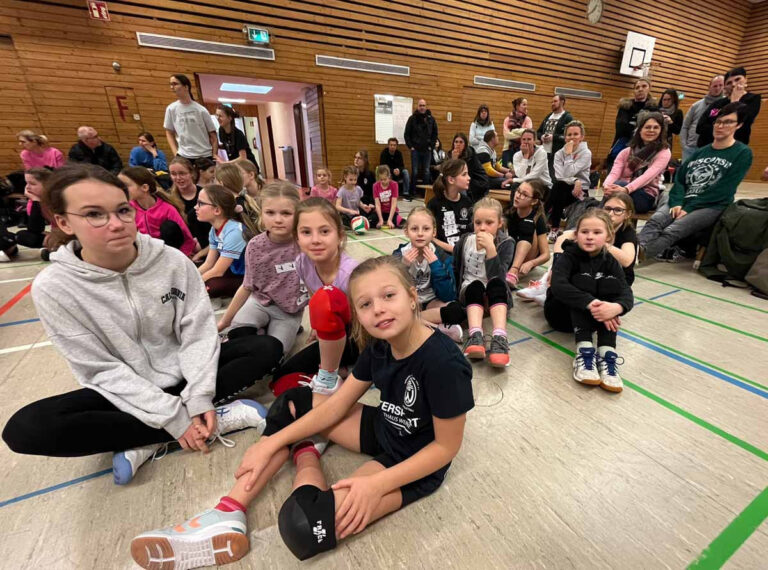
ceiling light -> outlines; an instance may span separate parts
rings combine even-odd
[[[220,91],[260,94],[267,94],[274,88],[271,86],[251,85],[247,84],[229,83],[222,83],[220,87]]]
[[[224,103],[239,103],[243,104],[246,103],[246,99],[228,98],[224,97],[220,97],[219,96],[218,101]]]

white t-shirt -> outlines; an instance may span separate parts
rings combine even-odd
[[[557,123],[566,111],[562,111],[559,113],[552,113],[548,118],[545,124],[542,136],[548,134],[553,136]],[[548,154],[552,153],[552,139],[548,142],[542,142],[542,147],[546,152]]]
[[[463,258],[463,278],[461,288],[461,293],[471,283],[476,280],[481,281],[485,286],[488,280],[485,266],[486,250],[477,250],[477,236],[473,233],[468,236],[464,244]]]
[[[178,146],[178,154],[186,158],[193,159],[212,156],[213,150],[210,142],[209,133],[216,130],[214,123],[207,109],[195,101],[191,101],[187,106],[178,101],[170,104],[166,109],[164,124],[165,129],[175,132]]]

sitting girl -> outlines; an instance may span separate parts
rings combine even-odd
[[[405,236],[409,239],[409,243],[400,245],[392,254],[400,258],[407,267],[418,293],[422,319],[434,325],[456,342],[462,342],[462,331],[460,325],[467,317],[456,299],[456,286],[453,273],[453,258],[440,248],[436,248],[432,241],[436,234],[436,225],[434,217],[428,209],[420,205],[410,211],[404,229]]]
[[[212,225],[208,236],[209,248],[204,263],[198,268],[211,298],[232,297],[242,283],[245,270],[244,254],[246,243],[243,234],[243,215],[236,212],[235,196],[225,187],[218,185],[210,185],[200,191],[195,211],[199,220]]]
[[[563,252],[553,265],[550,289],[544,307],[545,318],[553,328],[562,332],[575,332],[576,346],[576,356],[573,363],[573,378],[578,382],[589,385],[599,385],[610,392],[620,392],[624,386],[618,371],[618,356],[616,352],[616,338],[621,323],[620,316],[628,312],[633,306],[633,295],[620,263],[606,250],[614,235],[613,223],[608,213],[593,207],[580,217],[577,223],[575,241],[568,240],[563,243]],[[598,349],[596,354],[593,342],[593,332],[597,332]]]
[[[502,206],[496,199],[483,198],[474,205],[474,233],[464,234],[454,250],[454,265],[460,300],[466,308],[469,331],[463,352],[469,359],[485,359],[486,352],[482,326],[485,304],[489,309],[493,328],[488,359],[493,367],[506,367],[509,362],[506,322],[507,312],[512,303],[510,290],[505,281],[506,270],[512,263],[516,243],[504,232]]]
[[[345,227],[350,228],[352,219],[358,216],[362,216],[368,219],[371,225],[376,223],[376,215],[373,204],[365,204],[362,200],[364,194],[363,189],[357,185],[358,173],[356,166],[348,166],[343,169],[342,183],[337,193],[335,205],[340,214]]]
[[[137,227],[139,232],[162,240],[168,245],[182,251],[185,255],[190,256],[195,252],[198,247],[180,213],[182,205],[177,199],[158,188],[155,178],[147,168],[142,166],[135,166],[124,169],[118,176],[128,189],[131,202],[137,213],[136,220]]]
[[[310,190],[310,197],[317,197],[325,199],[332,204],[335,204],[338,190],[330,184],[331,178],[331,172],[327,167],[322,167],[317,169],[315,173],[316,183]]]
[[[260,216],[261,218],[260,207],[258,201],[248,193],[244,185],[243,171],[237,166],[235,162],[217,164],[216,169],[216,182],[227,189],[234,194],[236,201],[236,213],[242,214],[242,221],[244,225],[244,239],[247,241],[256,235],[260,234],[262,230]]]
[[[170,177],[173,183],[170,194],[184,205],[184,214],[189,230],[198,243],[201,249],[193,256],[193,260],[197,262],[205,258],[208,251],[208,238],[210,231],[210,224],[200,221],[196,215],[196,206],[201,186],[196,185],[197,172],[191,161],[178,155],[170,162],[169,169]]]
[[[232,162],[240,169],[243,179],[244,188],[248,195],[257,200],[258,200],[261,189],[264,184],[264,180],[262,179],[258,165],[247,159],[238,159]]]
[[[455,345],[446,337],[427,328],[418,316],[418,297],[402,264],[387,256],[364,261],[352,274],[349,291],[354,313],[355,335],[363,351],[351,375],[338,392],[329,398],[311,393],[306,387],[293,389],[278,397],[270,411],[265,434],[269,435],[250,447],[235,475],[237,481],[229,493],[214,507],[179,525],[138,535],[131,543],[132,558],[143,568],[158,568],[160,562],[186,568],[228,563],[242,558],[249,550],[246,510],[290,455],[297,468],[292,493],[284,503],[277,518],[277,526],[288,549],[301,561],[336,547],[338,541],[363,531],[369,524],[438,490],[461,446],[467,413],[474,405],[471,383],[472,370]],[[326,483],[317,449],[308,438],[317,432],[352,451],[374,457],[348,477],[330,486]],[[377,407],[357,403],[372,385],[381,390],[381,404]]]
[[[617,193],[607,199],[602,207],[610,216],[614,232],[613,240],[606,247],[607,251],[617,260],[623,269],[627,283],[631,286],[635,279],[634,270],[638,242],[635,230],[631,223],[631,219],[634,212],[634,204],[630,196],[625,193]],[[533,301],[540,305],[544,305],[551,274],[551,267],[540,280],[529,282],[529,287],[517,291],[517,295],[527,301]],[[566,240],[575,240],[576,234],[575,230],[566,230],[558,239],[554,245],[553,266],[563,250],[562,245]]]
[[[397,207],[398,197],[398,183],[392,180],[389,167],[386,165],[379,165],[376,169],[376,175],[377,181],[373,187],[376,214],[378,220],[376,226],[378,228],[399,228],[403,226],[404,221],[399,214]],[[383,217],[387,218],[386,223]]]
[[[636,129],[627,147],[618,154],[612,168],[603,185],[604,194],[606,198],[618,192],[626,192],[631,196],[637,213],[645,213],[653,209],[663,181],[663,175],[672,156],[666,137],[666,126],[663,115],[659,112],[641,112],[638,116]]]
[[[0,226],[0,230],[4,234],[2,250],[0,252],[0,261],[9,261],[19,253],[17,245],[40,250],[40,256],[43,260],[48,261],[50,252],[56,245],[57,240],[56,233],[57,226],[53,215],[42,205],[41,200],[44,185],[53,172],[46,168],[32,168],[24,173],[26,184],[24,194],[28,199],[26,209],[28,217],[27,228],[13,233],[6,230]],[[51,224],[51,232],[45,232],[46,224]]]
[[[295,262],[299,249],[293,237],[293,219],[299,196],[297,189],[289,182],[275,182],[267,185],[261,190],[262,217],[265,231],[248,242],[245,255],[245,278],[218,324],[219,332],[231,327],[227,338],[232,339],[244,335],[258,333],[258,329],[265,329],[265,333],[279,340],[284,354],[290,352],[300,327],[304,307],[308,299],[295,267]]]
[[[455,246],[463,235],[472,232],[472,217],[473,201],[466,195],[470,182],[467,164],[461,159],[447,158],[442,166],[440,174],[433,184],[434,197],[427,203],[427,207],[432,213],[436,221],[436,236],[433,243],[448,253],[452,253]]]
[[[31,403],[14,414],[3,429],[3,440],[17,453],[62,457],[112,452],[115,483],[124,484],[132,479],[137,469],[163,445],[177,440],[184,449],[207,451],[206,441],[213,436],[248,427],[264,428],[265,409],[249,399],[223,405],[271,369],[280,358],[279,342],[264,336],[220,346],[213,316],[202,281],[193,264],[182,253],[145,234],[136,233],[135,210],[130,206],[127,189],[119,179],[100,167],[73,163],[54,172],[43,195],[43,204],[55,217],[60,229],[71,241],[50,256],[53,263],[36,276],[31,292],[37,312],[53,345],[62,353],[81,389]]]
[[[506,222],[508,235],[515,240],[516,244],[513,262],[506,275],[506,281],[512,288],[516,287],[520,277],[526,275],[534,268],[545,263],[549,260],[549,249],[543,204],[546,194],[546,187],[540,180],[531,180],[520,184],[514,193],[514,198],[512,206],[506,215]]]

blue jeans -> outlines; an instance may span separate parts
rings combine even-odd
[[[690,147],[683,145],[682,146],[682,162],[683,162],[687,161],[690,157],[697,149],[697,147]]]
[[[634,204],[635,213],[640,214],[646,213],[653,209],[657,198],[648,194],[642,189],[638,189],[629,194]],[[625,180],[619,180],[614,183],[620,186],[625,187],[629,182]]]
[[[411,150],[411,158],[412,172],[410,193],[415,196],[415,190],[416,182],[421,173],[423,184],[431,184],[431,179],[430,168],[432,153],[431,149],[425,150]]]

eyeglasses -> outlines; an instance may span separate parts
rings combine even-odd
[[[65,212],[66,214],[84,218],[92,227],[97,228],[102,227],[108,224],[111,214],[115,214],[118,220],[124,223],[132,223],[136,217],[136,211],[132,206],[125,205],[112,212],[108,212],[101,210],[93,210],[85,214],[81,214],[70,212]]]
[[[525,194],[523,190],[517,189],[514,193],[524,198],[534,199],[532,195]]]
[[[196,203],[196,206],[199,207],[206,206],[210,206],[214,207],[215,205],[212,203],[206,202],[198,199]]]
[[[714,122],[714,126],[732,126],[738,124],[738,120],[715,120]]]
[[[626,208],[616,207],[609,207],[605,206],[607,207],[603,207],[603,210],[609,213],[613,213],[619,215],[620,215],[626,212]]]

